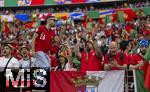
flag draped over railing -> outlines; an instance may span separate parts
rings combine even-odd
[[[144,75],[143,71],[135,70],[125,70],[127,71],[121,70],[117,70],[113,71],[89,71],[85,72],[67,71],[59,71],[51,72],[50,83],[50,91],[53,92],[130,92],[128,91],[137,92],[150,92],[144,86]]]

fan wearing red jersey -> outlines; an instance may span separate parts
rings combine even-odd
[[[47,54],[48,51],[51,50],[52,46],[52,41],[55,35],[55,31],[51,28],[54,28],[55,26],[55,20],[56,20],[54,16],[47,16],[45,21],[46,23],[46,25],[44,26],[39,26],[38,30],[34,35],[32,41],[32,51],[35,56],[36,60],[35,64],[37,65],[35,66],[42,67],[50,67],[50,60],[48,55]]]
[[[146,51],[148,47],[148,41],[146,40],[142,40],[138,43],[140,44],[140,49],[139,47],[140,51],[141,52],[134,54],[133,58],[135,58],[131,61],[133,62],[130,62],[129,69],[136,69],[141,70],[145,72],[146,72],[149,64],[145,61],[144,56],[146,53]]]
[[[80,58],[81,62],[80,71],[83,71],[81,72],[86,71],[99,71],[103,69],[101,64],[102,62],[102,54],[100,48],[98,47],[96,42],[91,41],[87,41],[84,47],[84,50],[80,52],[79,50],[79,46],[78,48],[78,57]],[[76,45],[78,46],[80,45]]]
[[[122,70],[127,68],[128,61],[127,56],[123,49],[122,48],[119,52],[118,49],[118,47],[116,41],[115,43],[114,41],[110,43],[110,45],[109,52],[105,55],[104,60],[104,70]],[[122,43],[124,43],[123,41]],[[121,44],[120,46],[122,46]]]

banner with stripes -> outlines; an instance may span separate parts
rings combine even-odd
[[[0,5],[1,3],[0,7],[4,7],[2,6],[6,7],[10,7],[23,6],[38,6],[53,5],[68,4],[76,4],[85,3],[89,3],[104,2],[110,2],[119,1],[123,1],[121,0],[13,0],[13,3],[12,0],[0,0]]]

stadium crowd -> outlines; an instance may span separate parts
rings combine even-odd
[[[50,57],[52,70],[68,70],[72,69],[84,71],[90,70],[92,71],[114,69],[125,69],[129,68],[134,69],[143,69],[142,67],[146,62],[143,57],[146,53],[147,49],[149,45],[150,33],[150,26],[149,22],[150,20],[149,16],[145,16],[147,17],[136,19],[131,22],[128,22],[125,24],[117,22],[115,23],[100,24],[99,21],[95,20],[79,21],[72,24],[72,23],[68,24],[64,24],[60,26],[55,27],[54,23],[49,24],[49,25],[54,32],[52,32],[51,37],[47,42],[43,43],[38,42],[41,45],[35,45],[38,46],[36,47],[41,46],[40,48],[45,48],[41,50],[43,51]],[[30,57],[34,56],[33,49],[31,49],[31,47],[33,48],[33,35],[36,33],[40,35],[41,36],[38,40],[42,42],[41,39],[46,39],[45,35],[48,33],[44,34],[39,33],[41,26],[36,30],[36,29],[29,30],[15,31],[10,31],[7,33],[2,33],[1,35],[1,56],[8,54],[8,53],[2,46],[5,43],[11,43],[11,46],[5,46],[10,47],[11,47],[9,53],[9,54],[11,54],[17,59],[21,61],[23,57],[28,59],[24,59],[28,61]],[[27,66],[28,66],[27,61],[23,64],[21,63],[20,67]],[[115,59],[116,62],[109,65],[109,61],[113,61],[110,59]],[[50,39],[50,43],[48,43],[49,41]],[[48,46],[46,47],[43,46]]]
[[[10,31],[5,33],[1,33],[0,38],[1,43],[0,44],[1,53],[0,54],[0,62],[0,66],[3,67],[7,66],[8,67],[24,68],[37,67],[50,67],[51,71],[91,71],[112,70],[121,70],[132,69],[143,70],[145,73],[147,70],[149,65],[150,49],[150,17],[148,16],[137,16],[137,18],[129,22],[123,23],[118,21],[114,23],[101,23],[97,20],[87,19],[81,21],[77,21],[73,23],[65,23],[61,25],[56,27],[55,24],[57,20],[54,16],[48,16],[45,20],[45,24],[40,26],[36,29],[27,30],[23,28],[23,23],[16,21],[14,27],[10,28]],[[75,9],[79,11],[81,9]],[[6,63],[9,61],[9,64]],[[36,11],[39,12],[39,10]]]

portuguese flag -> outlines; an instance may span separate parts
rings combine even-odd
[[[146,74],[145,83],[146,84],[144,84],[146,88],[150,90],[150,64],[149,66]]]
[[[145,83],[145,87],[150,90],[150,63],[146,73]],[[150,45],[145,56],[145,59],[150,62]]]
[[[144,86],[144,72],[143,71],[138,71],[138,70],[134,71],[134,79],[135,81],[134,81],[134,85],[135,85],[135,92],[149,92],[149,90],[148,89],[146,89],[146,87],[150,87],[149,84],[145,84],[145,86]],[[146,81],[150,83],[150,81]],[[150,75],[149,78],[150,78]],[[147,86],[145,87],[145,86]]]
[[[134,9],[128,8],[130,9],[122,9],[118,10],[119,21],[120,19],[121,21],[120,22],[124,21],[125,20],[127,22],[132,21],[136,16],[137,18],[136,11],[132,10]]]

